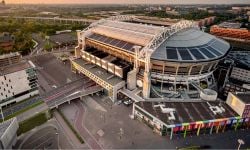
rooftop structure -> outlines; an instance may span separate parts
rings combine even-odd
[[[248,118],[250,117],[250,92],[239,92],[231,93],[231,91],[228,95],[226,102],[229,106],[231,106],[234,111],[238,113],[237,114],[241,116],[241,117]]]
[[[23,70],[25,70],[34,66],[31,65],[31,63],[24,61],[26,62],[22,62],[11,65],[4,67],[3,66],[0,70],[0,75],[2,76],[16,72]]]
[[[18,123],[16,118],[11,118],[13,119],[10,119],[1,123],[0,124],[0,148],[3,149],[12,149],[12,145],[13,147],[16,142],[17,138],[17,137],[16,133],[19,127]]]
[[[182,99],[189,98],[199,98],[201,89],[198,87],[202,85],[204,90],[206,88],[211,89],[215,87],[215,80],[213,77],[213,73],[219,61],[227,55],[230,49],[230,45],[225,41],[203,32],[200,29],[196,22],[182,20],[167,27],[135,23],[136,18],[135,16],[115,16],[107,19],[103,19],[93,23],[86,29],[78,32],[78,45],[75,51],[76,57],[97,65],[109,71],[112,65],[108,67],[107,62],[104,58],[109,55],[123,61],[125,65],[133,66],[127,69],[122,68],[124,76],[120,76],[123,80],[132,81],[130,83],[139,84],[132,87],[137,88],[142,88],[143,98],[150,99],[153,95],[160,98],[165,97],[169,98],[173,97]],[[95,51],[102,52],[102,57],[95,56]],[[113,75],[119,75],[114,68]],[[136,74],[131,73],[134,70]]]
[[[49,37],[49,40],[54,43],[60,45],[75,43],[77,40],[75,37],[75,36],[72,35],[72,33],[63,33],[59,34],[53,35]]]
[[[230,22],[224,22],[218,25],[219,27],[228,28],[240,29],[242,25],[242,23]]]
[[[0,89],[0,104],[1,106],[5,106],[9,104],[13,104],[14,103],[19,102],[30,97],[38,94],[37,75],[36,77],[35,66],[31,61],[23,61],[21,62],[20,62],[5,66],[0,68],[0,82],[1,80]]]
[[[219,37],[221,37],[227,40],[241,42],[245,43],[249,43],[250,41],[250,34],[249,30],[245,28],[241,28],[242,24],[241,23],[237,23],[225,22],[219,25],[215,25],[211,27],[210,32],[210,33]]]
[[[225,118],[229,118],[237,116],[237,112],[236,114],[228,105],[224,103],[214,102],[206,102],[208,103],[200,102],[164,102],[166,103],[158,102],[139,102],[135,104],[154,116],[158,116],[156,117],[163,122],[168,126],[175,125],[173,126],[178,126],[183,123],[189,123],[203,121],[210,121]],[[170,116],[169,114],[162,111],[162,108],[158,107],[155,106],[160,105],[161,105],[165,108],[170,108],[174,109],[174,115],[173,119],[169,118]]]
[[[250,93],[248,92],[237,92],[233,94],[235,95],[233,96],[235,96],[243,102],[247,104],[250,104]]]
[[[170,139],[172,139],[177,135],[185,137],[189,135],[198,135],[202,133],[210,134],[214,133],[223,132],[227,129],[237,129],[237,127],[244,123],[249,124],[249,118],[241,117],[233,110],[230,106],[223,102],[161,102],[151,102],[140,102],[134,103],[133,110],[133,117],[138,120],[143,122],[149,126],[157,133],[163,136],[169,136]],[[241,122],[238,120],[242,120]]]

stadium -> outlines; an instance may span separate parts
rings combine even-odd
[[[202,31],[195,22],[183,20],[170,26],[162,26],[142,23],[133,16],[117,16],[100,20],[91,24],[88,28],[78,32],[78,45],[75,49],[75,58],[71,60],[72,68],[75,72],[83,73],[105,89],[112,100],[116,101],[118,92],[123,90],[138,91],[139,95],[144,99],[194,99],[215,100],[217,96],[216,90],[216,80],[214,79],[213,72],[216,69],[218,62],[226,56],[231,48],[229,44],[223,40]]]

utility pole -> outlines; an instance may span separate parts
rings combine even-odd
[[[124,132],[122,128],[120,128],[119,136],[120,134],[119,138],[120,136],[120,140],[121,140],[124,133]]]

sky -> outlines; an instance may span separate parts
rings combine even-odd
[[[54,3],[61,4],[77,3],[88,4],[106,4],[104,3],[111,4],[111,3],[118,4],[123,4],[127,3],[132,4],[142,3],[142,4],[146,3],[163,4],[250,4],[250,0],[5,0],[7,4],[8,3],[40,3],[44,4],[48,3],[50,4]]]

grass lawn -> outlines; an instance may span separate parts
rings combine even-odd
[[[44,113],[40,113],[24,121],[19,123],[19,128],[17,132],[17,134],[18,136],[36,127],[37,126],[39,126],[44,123],[47,122],[48,119],[46,115],[46,112],[42,112]]]
[[[7,120],[16,116],[31,109],[45,102],[41,101],[38,101],[38,102],[31,105],[21,110],[10,115],[6,117],[5,116],[5,120]],[[0,122],[2,122],[2,119],[0,119]]]

